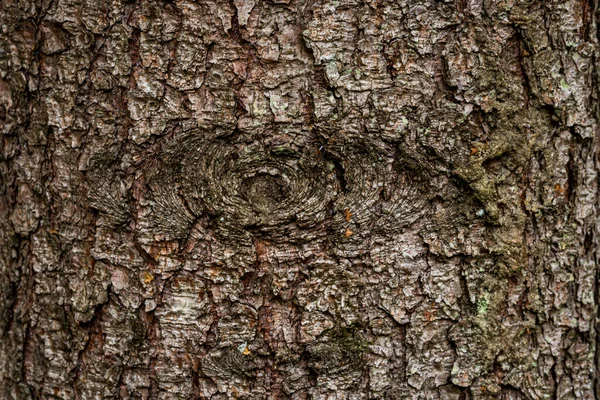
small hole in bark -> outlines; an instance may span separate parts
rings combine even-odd
[[[494,175],[498,174],[501,170],[502,166],[502,161],[500,157],[497,157],[487,160],[483,163],[483,166],[488,174],[492,174]]]

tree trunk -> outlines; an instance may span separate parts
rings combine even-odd
[[[598,336],[598,122],[599,118],[597,1],[593,0],[237,0],[113,1],[84,0],[3,0],[0,6],[0,319],[0,393],[9,399],[587,399],[600,398]]]

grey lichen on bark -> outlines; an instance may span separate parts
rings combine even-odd
[[[178,0],[174,1],[8,0],[0,4],[0,390],[4,398],[116,398],[467,399],[599,398],[598,305],[598,5],[596,1],[385,0]]]

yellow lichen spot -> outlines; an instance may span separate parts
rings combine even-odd
[[[238,346],[238,351],[244,355],[248,355],[252,353],[251,352],[248,347],[246,343],[243,343]]]
[[[348,223],[350,221],[353,214],[348,210],[350,209],[345,209],[345,218]]]
[[[154,276],[148,273],[149,272],[144,272],[144,282],[145,284],[149,284],[154,280]]]
[[[346,228],[345,235],[348,239],[351,235],[352,237],[353,232],[348,228],[347,230]]]

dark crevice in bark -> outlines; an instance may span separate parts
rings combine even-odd
[[[35,334],[31,332],[35,330],[28,322],[25,327],[25,332],[23,344],[23,352],[22,350],[23,357],[21,369],[21,377],[22,381],[28,388],[31,395],[38,397],[35,395],[36,391],[34,385],[30,382],[29,382],[27,370],[27,363],[29,362],[33,363],[34,361],[33,347],[35,344],[33,340]],[[29,367],[32,368],[33,364]]]
[[[341,192],[344,193],[348,193],[347,183],[345,177],[344,169],[342,165],[336,158],[332,158],[331,160],[335,166],[335,170],[336,176],[340,184]]]
[[[523,83],[523,94],[524,98],[525,108],[529,108],[532,90],[528,69],[526,65],[525,57],[530,55],[530,51],[527,47],[527,43],[519,27],[515,27],[515,38],[517,43],[516,50],[518,65]]]
[[[569,160],[565,166],[567,175],[567,184],[565,190],[565,198],[567,202],[571,201],[575,192],[576,192],[577,178],[578,173],[576,169],[577,169],[574,159],[575,155],[575,147],[576,146],[572,145],[569,151]]]

